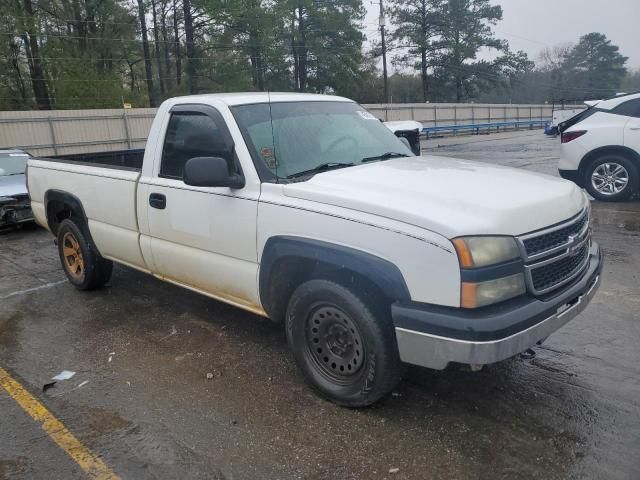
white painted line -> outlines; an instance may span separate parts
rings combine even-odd
[[[59,280],[61,281],[47,283],[43,285],[23,290],[10,293],[4,296],[0,297],[0,300],[6,299],[11,297],[25,294],[54,287],[63,283],[67,282],[67,280]]]

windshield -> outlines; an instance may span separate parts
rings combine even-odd
[[[333,166],[340,167],[350,166],[373,160],[383,160],[399,156],[413,156],[411,150],[374,116],[357,104],[349,102],[278,102],[270,104],[253,104],[234,107],[233,112],[254,153],[276,178],[292,178],[327,170]]]
[[[15,175],[24,174],[29,156],[23,153],[0,153],[0,176]]]

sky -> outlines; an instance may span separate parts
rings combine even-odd
[[[492,0],[492,3],[501,5],[503,9],[503,19],[494,28],[497,37],[508,40],[512,50],[524,50],[533,61],[537,60],[539,54],[545,47],[569,42],[576,43],[581,35],[592,32],[604,33],[614,44],[619,46],[622,54],[628,57],[627,67],[634,70],[640,68],[640,0]],[[379,12],[379,1],[363,0],[368,11],[365,23],[365,31],[369,39],[378,34],[376,28]],[[490,58],[490,54],[484,53],[485,58]]]

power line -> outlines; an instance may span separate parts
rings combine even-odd
[[[67,40],[85,40],[108,41],[127,43],[142,43],[143,39],[129,39],[110,37],[99,37],[77,36],[62,34],[41,33],[33,35],[40,38],[52,37]],[[228,47],[232,48],[242,46],[235,43],[212,43],[205,46],[212,45],[219,47]],[[171,40],[157,40],[149,39],[148,44],[162,43],[175,44],[175,39]],[[330,46],[323,46],[324,49],[351,49],[354,47],[349,45],[342,46],[332,45]],[[266,47],[273,47],[275,43],[251,43],[245,47],[253,46]],[[0,32],[0,35],[19,37],[23,34],[12,32]],[[343,33],[343,30],[332,30],[328,31],[321,31],[316,33],[332,34]],[[289,38],[281,38],[282,41],[288,42]]]
[[[60,23],[75,25],[79,24],[112,25],[139,26],[139,20],[137,16],[128,22],[121,22],[98,19],[81,19],[59,18],[52,14],[40,16],[35,15],[33,16],[24,16],[10,15],[10,18],[15,19],[30,20],[39,23],[51,24]],[[230,14],[237,14],[246,17],[261,17],[279,13],[277,10],[256,8],[254,12],[245,8],[224,8],[218,12],[219,15]],[[359,25],[379,25],[374,22],[369,22],[355,21]],[[209,16],[210,20],[215,22],[220,17],[213,17]],[[173,10],[172,8],[166,11],[170,14]],[[314,1],[314,5],[320,2]],[[178,12],[182,13],[181,7]]]
[[[538,44],[542,45],[546,47],[550,47],[550,45],[541,41],[532,39],[518,35],[510,33],[495,29],[495,32],[500,33],[503,35],[511,36],[512,37]]]

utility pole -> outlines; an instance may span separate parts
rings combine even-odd
[[[379,23],[381,35],[381,41],[383,64],[384,93],[384,102],[389,103],[388,77],[387,68],[386,51],[385,32],[385,27],[386,21],[385,21],[383,5],[383,0],[379,0],[380,14],[379,19]]]

